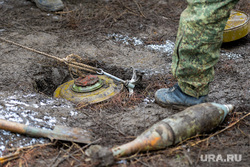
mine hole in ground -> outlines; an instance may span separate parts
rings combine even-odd
[[[57,62],[49,62],[45,64],[35,64],[35,65],[31,67],[32,79],[34,82],[34,89],[38,92],[42,93],[48,96],[52,97],[55,90],[61,85],[71,80],[72,80],[69,69],[66,65],[55,63]],[[123,67],[119,67],[114,65],[110,65],[100,61],[95,60],[91,60],[91,61],[87,60],[88,63],[85,64],[102,69],[106,72],[124,80],[130,80],[132,76],[133,72],[132,68]],[[83,74],[87,75],[91,74],[92,75],[99,75],[83,71]],[[118,82],[113,79],[114,83],[118,83]],[[73,76],[76,77],[75,80],[77,76]]]

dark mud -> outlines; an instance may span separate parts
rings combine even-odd
[[[83,128],[91,132],[95,138],[96,144],[109,148],[130,141],[151,125],[164,118],[178,111],[173,108],[162,108],[154,103],[154,93],[158,88],[171,86],[176,82],[173,78],[170,71],[172,53],[177,31],[180,13],[185,9],[186,3],[180,0],[172,1],[155,0],[151,1],[104,1],[100,0],[90,1],[64,1],[66,7],[62,13],[50,13],[39,10],[32,1],[22,0],[0,0],[0,37],[11,40],[18,43],[64,59],[68,54],[78,54],[86,64],[101,68],[114,75],[124,79],[129,79],[132,75],[131,66],[145,73],[142,82],[136,86],[134,96],[129,98],[126,89],[119,95],[108,101],[97,105],[90,105],[81,109],[77,109],[77,105],[62,99],[56,99],[52,97],[54,90],[63,83],[71,79],[67,66],[52,59],[25,49],[0,41],[0,54],[1,58],[0,73],[0,118],[42,128],[51,129],[57,124],[66,126]],[[249,166],[249,116],[236,125],[229,129],[193,147],[186,146],[184,142],[182,149],[170,154],[169,149],[137,155],[117,162],[113,166]],[[250,86],[249,70],[250,64],[250,37],[249,35],[237,41],[223,44],[221,52],[221,57],[215,68],[216,72],[215,79],[210,86],[209,100],[218,103],[234,104],[236,108],[233,113],[229,115],[222,125],[210,133],[221,130],[249,112]],[[93,166],[98,162],[92,162],[84,152],[88,146],[73,144],[69,142],[58,142],[48,146],[49,140],[45,139],[37,139],[0,130],[0,156],[7,155],[14,152],[19,148],[23,148],[18,159],[5,164],[5,166],[17,166],[21,164],[25,166]],[[241,155],[242,160],[238,162],[202,162],[200,157],[210,154],[225,157],[232,154]],[[249,13],[250,3],[242,0],[235,8]],[[210,134],[191,139],[194,141],[203,139]],[[35,147],[28,147],[36,144],[41,144]],[[83,149],[79,152],[74,152],[80,148]]]

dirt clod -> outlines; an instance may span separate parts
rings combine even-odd
[[[91,157],[91,159],[92,163],[97,165],[100,166],[108,166],[112,165],[115,161],[113,155],[113,154],[110,148],[99,146],[101,145],[93,145],[91,146],[87,149],[85,153],[90,157]]]

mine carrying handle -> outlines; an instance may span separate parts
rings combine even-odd
[[[0,129],[7,130],[5,131],[10,131],[16,133],[24,134],[29,135],[35,137],[48,137],[51,132],[51,130],[42,129],[28,126],[23,124],[13,122],[2,119],[0,119]]]

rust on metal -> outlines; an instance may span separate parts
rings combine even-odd
[[[99,81],[99,80],[98,76],[94,75],[86,75],[84,78],[80,77],[76,79],[75,78],[74,84],[77,86],[83,86],[81,87],[89,86],[93,85]]]
[[[140,151],[159,150],[178,143],[186,139],[196,135],[208,132],[217,127],[225,118],[228,112],[232,111],[233,107],[232,105],[222,105],[215,103],[205,103],[197,105],[188,108],[161,121],[155,124],[150,128],[145,131],[134,140],[130,142],[120,146],[112,148],[113,156],[117,158],[139,152]]]
[[[62,126],[55,126],[54,130],[43,129],[29,126],[22,124],[5,120],[1,119],[0,120],[0,129],[6,130],[9,131],[16,133],[25,134],[34,137],[43,137],[48,138],[52,140],[57,139],[55,140],[73,141],[71,142],[83,143],[88,144],[92,142],[92,138],[91,134],[87,131],[79,128],[73,128]]]

